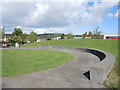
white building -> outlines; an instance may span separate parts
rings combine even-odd
[[[39,39],[35,42],[40,42],[42,40]]]
[[[55,37],[57,38],[53,38],[53,40],[57,40],[62,38],[60,37]]]
[[[56,37],[57,40],[62,38],[60,37]]]
[[[7,40],[6,36],[3,41],[6,42]]]
[[[104,34],[104,39],[120,39],[120,34],[106,34],[105,36]]]

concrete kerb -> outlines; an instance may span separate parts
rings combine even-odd
[[[72,47],[58,46],[50,46],[42,45],[38,48],[43,49],[54,49],[52,50],[57,49],[70,50],[81,51],[93,54],[97,56],[100,60],[102,62],[98,63],[97,63],[91,66],[89,70],[90,74],[90,76],[89,76],[91,81],[94,82],[98,83],[99,84],[103,84],[104,81],[111,70],[114,64],[116,59],[115,56],[114,56],[111,54],[107,52],[102,51],[94,49],[82,48],[76,47]],[[87,70],[86,72],[88,72]]]

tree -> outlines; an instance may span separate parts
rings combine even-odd
[[[94,29],[93,33],[95,38],[98,38],[102,32],[102,31],[99,30],[99,27],[98,27]]]
[[[73,34],[70,32],[71,33],[67,34],[67,39],[72,39],[73,38]]]
[[[21,36],[14,35],[14,36],[8,38],[8,41],[11,42],[11,45],[14,46],[16,42],[17,43],[22,44],[22,40],[23,41],[21,37]]]
[[[87,36],[87,32],[86,31],[83,35],[83,36]]]
[[[22,39],[23,43],[27,41],[27,39],[28,35],[24,33],[20,35]]]
[[[23,33],[21,29],[19,28],[14,28],[14,33],[13,31],[12,35],[16,35],[19,36]]]
[[[4,28],[0,28],[0,39],[4,39],[5,37],[5,29]]]
[[[89,30],[88,36],[92,36],[92,32],[90,31]]]
[[[29,41],[34,42],[37,40],[37,34],[32,31],[31,33],[30,31],[30,35],[28,37]]]
[[[87,36],[87,32],[85,32],[82,36],[82,38],[85,38]]]
[[[65,37],[64,33],[62,34],[61,35],[61,39],[65,39]]]

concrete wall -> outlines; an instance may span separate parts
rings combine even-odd
[[[89,70],[90,72],[90,80],[97,83],[102,84],[103,84],[103,80],[104,81],[111,70],[113,66],[116,59],[115,56],[112,55],[112,54],[102,51],[94,49],[83,48],[75,47],[71,47],[57,46],[40,46],[40,48],[45,49],[57,49],[70,50],[81,51],[90,53],[95,55],[99,58],[101,62],[99,63],[94,64],[96,65],[91,66]]]

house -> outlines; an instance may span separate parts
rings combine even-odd
[[[39,42],[46,41],[46,39],[37,39],[36,42]]]
[[[62,38],[60,37],[56,37],[56,38],[51,39],[53,40],[58,40]]]

